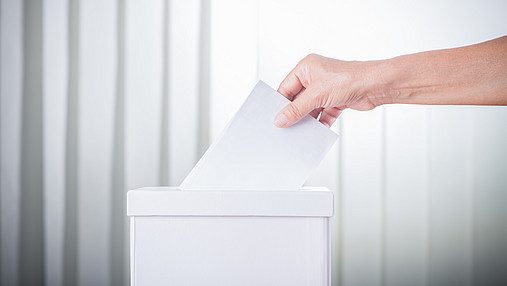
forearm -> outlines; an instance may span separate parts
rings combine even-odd
[[[377,81],[367,92],[371,101],[376,105],[392,103],[411,104],[476,105],[507,105],[507,36],[494,40],[470,46],[452,49],[432,51],[402,56],[383,61],[378,61],[372,71],[377,73]]]
[[[348,108],[363,111],[370,110],[380,105],[393,103],[410,104],[455,105],[507,105],[507,36],[475,45],[459,48],[426,52],[402,56],[391,59],[378,61],[347,62],[312,54],[302,59],[280,84],[279,92],[292,102],[276,115],[274,122],[277,127],[287,127],[294,124],[307,114],[319,119],[325,126],[331,126],[342,111]]]

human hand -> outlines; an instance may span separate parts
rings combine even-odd
[[[287,127],[297,123],[304,115],[309,114],[328,127],[332,125],[343,110],[347,108],[363,111],[370,110],[381,104],[386,97],[379,87],[374,86],[379,81],[377,77],[374,81],[371,75],[378,76],[372,72],[375,68],[377,62],[349,62],[328,58],[319,55],[311,54],[300,61],[297,65],[287,76],[280,85],[278,91],[292,102],[279,112],[273,121],[277,127]]]
[[[380,105],[393,103],[408,104],[452,105],[507,105],[507,36],[465,47],[425,52],[378,61],[342,61],[311,54],[300,61],[281,83],[278,91],[292,102],[276,115],[274,124],[279,127],[287,127],[294,124],[307,114],[319,119],[321,123],[330,127],[344,109],[349,108],[362,111],[370,110]]]

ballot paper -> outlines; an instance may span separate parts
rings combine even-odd
[[[320,163],[337,139],[338,135],[309,115],[305,116],[301,121],[291,127],[279,128],[274,125],[273,121],[277,113],[290,102],[290,101],[263,82],[259,81],[246,100],[218,138],[210,147],[180,185],[181,190],[297,190],[302,186],[311,173]]]

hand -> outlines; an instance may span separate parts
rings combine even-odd
[[[347,108],[364,111],[371,110],[381,103],[368,96],[366,91],[371,90],[372,79],[367,75],[375,62],[347,62],[324,57],[319,55],[311,54],[300,61],[297,65],[287,76],[280,85],[278,92],[292,101],[275,117],[274,124],[279,127],[287,127],[294,124],[307,114],[317,119],[320,113],[319,121],[328,127],[332,125],[343,110]]]
[[[465,105],[507,105],[507,35],[490,41],[465,47],[425,52],[378,61],[353,62],[341,61],[312,54],[304,58],[287,76],[280,85],[278,91],[292,102],[276,115],[274,124],[279,127],[287,127],[293,125],[308,113],[329,128],[344,109],[349,108],[362,111],[370,110],[383,104],[395,103],[408,104]]]

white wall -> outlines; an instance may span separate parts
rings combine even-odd
[[[44,277],[46,285],[127,285],[128,279],[124,191],[146,185],[179,184],[209,143],[217,136],[259,78],[276,87],[295,64],[309,52],[347,60],[365,60],[387,58],[406,53],[471,44],[507,34],[507,1],[378,1],[282,0],[148,1],[114,0],[103,1],[67,0],[28,1],[0,0],[0,280],[0,285],[32,285]],[[339,141],[307,184],[328,186],[336,192],[336,215],[333,222],[333,285],[507,285],[507,156],[507,107],[442,107],[387,105],[369,112],[345,111],[333,128],[341,134]]]

